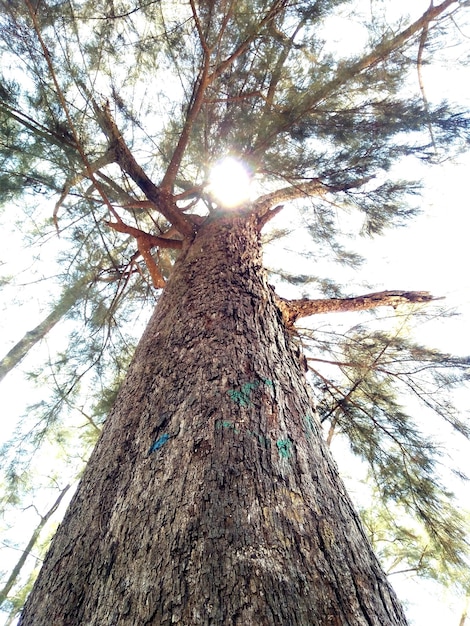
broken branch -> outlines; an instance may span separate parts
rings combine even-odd
[[[149,248],[155,247],[181,249],[183,244],[182,240],[168,238],[156,236],[126,224],[123,222],[108,222],[105,223],[110,227],[119,232],[132,235],[137,241],[141,240],[146,245],[151,247]]]
[[[381,306],[391,306],[395,309],[398,305],[425,303],[440,299],[432,296],[429,292],[421,291],[382,291],[355,297],[348,298],[310,299],[288,300],[280,297],[276,297],[276,302],[282,313],[285,322],[287,326],[291,326],[300,318],[322,313],[358,311],[372,309]]]
[[[262,229],[266,224],[268,222],[284,208],[284,205],[279,205],[271,209],[266,212],[260,217],[258,219],[258,230],[261,231]]]
[[[136,239],[138,250],[144,261],[149,272],[154,287],[158,289],[163,288],[166,283],[164,278],[154,258],[150,252],[153,247],[177,248],[182,248],[182,240],[168,239],[149,234],[139,229],[123,223],[124,222],[106,222],[108,226],[119,232],[132,235]]]
[[[153,286],[157,289],[164,288],[166,283],[164,278],[159,269],[156,262],[151,253],[151,247],[145,239],[139,238],[137,240],[138,249],[145,263],[150,275],[152,282]]]

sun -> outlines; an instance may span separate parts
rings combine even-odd
[[[225,157],[214,165],[211,171],[209,179],[209,192],[216,202],[221,206],[227,208],[234,208],[239,206],[248,201],[250,197],[251,177],[246,167],[238,160],[232,157]]]

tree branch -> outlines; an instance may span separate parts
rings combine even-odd
[[[94,102],[92,102],[97,116],[97,120],[115,152],[117,162],[123,171],[126,172],[143,192],[149,201],[155,204],[159,212],[171,222],[183,236],[192,237],[194,233],[194,226],[182,213],[177,206],[171,194],[163,191],[153,183],[141,167],[136,161],[130,150],[125,143],[111,115],[108,102],[101,108]]]
[[[273,208],[263,213],[263,215],[258,218],[258,230],[261,231],[264,226],[281,211],[284,207],[284,205],[278,205]]]
[[[436,145],[429,110],[429,103],[426,94],[422,72],[422,67],[423,55],[429,29],[429,25],[427,22],[423,28],[420,39],[417,60],[417,70],[418,80],[427,119],[427,123],[434,151],[437,155]],[[431,0],[430,8],[433,8],[433,0]]]
[[[288,300],[280,297],[276,297],[276,302],[282,313],[285,322],[287,326],[291,326],[300,318],[322,313],[358,311],[371,309],[382,306],[391,306],[395,308],[400,305],[409,303],[413,304],[430,302],[439,299],[432,296],[429,292],[421,291],[382,291],[355,297],[347,298],[316,299],[310,300],[311,299]]]
[[[197,82],[194,88],[192,100],[189,106],[184,125],[179,137],[176,147],[161,183],[161,189],[166,192],[171,193],[186,149],[189,142],[191,132],[195,121],[199,113],[204,102],[204,96],[207,88],[211,81],[209,77],[210,54],[208,50],[204,48],[204,64]]]
[[[87,167],[70,178],[65,181],[59,200],[56,202],[53,213],[53,221],[58,231],[57,215],[59,210],[69,193],[71,188],[85,178],[89,177],[90,172],[94,174],[98,172],[98,170],[105,166],[115,162],[114,150],[108,149],[104,154],[99,157],[93,162],[89,162]]]
[[[146,265],[152,280],[153,285],[156,289],[160,289],[164,287],[166,282],[156,262],[151,253],[151,249],[156,246],[160,247],[178,249],[182,249],[182,241],[178,240],[155,236],[136,228],[121,222],[112,223],[107,221],[108,226],[119,232],[125,233],[134,236],[137,242],[138,249]]]
[[[272,5],[258,25],[253,29],[252,34],[245,39],[232,54],[219,64],[209,77],[209,81],[211,82],[229,68],[237,58],[247,51],[252,42],[258,37],[261,30],[270,22],[275,18],[277,14],[285,8],[286,0],[275,0]]]
[[[287,132],[290,128],[306,115],[315,109],[318,104],[339,90],[350,80],[364,71],[373,67],[390,56],[392,52],[399,49],[417,33],[428,27],[432,21],[458,0],[445,0],[439,6],[430,6],[421,17],[397,35],[381,43],[369,53],[357,61],[340,65],[337,70],[336,75],[331,80],[307,97],[304,104],[295,116],[288,115],[288,122],[280,127],[275,128],[272,133],[262,139],[254,148],[252,154],[256,155],[263,151],[270,144],[274,137],[283,132]]]
[[[190,4],[193,17],[200,42],[206,56],[210,54],[211,50],[204,35],[202,27],[197,11],[194,0],[190,0]]]
[[[258,219],[262,219],[271,209],[271,208],[279,203],[304,197],[319,196],[326,194],[330,188],[319,180],[321,179],[314,178],[306,182],[279,189],[261,196],[252,204],[252,212],[257,215]]]
[[[259,197],[252,205],[252,211],[263,225],[278,212],[276,206],[274,215],[272,207],[282,202],[303,198],[315,196],[322,196],[329,192],[347,191],[347,190],[359,187],[374,178],[373,175],[365,178],[356,180],[342,185],[330,186],[325,184],[318,178],[311,179],[305,182],[293,184],[290,186],[279,189]],[[267,219],[263,221],[266,215],[268,215]]]
[[[37,37],[45,59],[61,106],[65,114],[76,148],[85,167],[88,177],[94,185],[111,214],[118,220],[121,219],[114,209],[102,187],[96,178],[94,172],[82,145],[81,146],[80,140],[63,93],[59,84],[51,56],[42,36],[37,18],[36,11],[30,0],[25,0],[28,11]]]
[[[49,143],[53,143],[66,151],[72,149],[75,154],[76,148],[75,141],[70,140],[64,135],[57,133],[36,121],[23,112],[14,108],[6,102],[0,101],[0,112],[4,113],[26,128],[32,131],[34,135],[46,140]]]
[[[161,237],[147,233],[139,229],[126,224],[122,222],[105,222],[108,226],[119,232],[132,235],[135,238],[144,242],[151,247],[169,248],[176,249],[181,249],[183,244],[182,240]]]
[[[12,370],[16,367],[34,346],[45,337],[50,330],[73,308],[83,295],[83,291],[88,284],[94,279],[84,276],[63,292],[59,301],[49,315],[44,319],[34,328],[26,333],[9,351],[0,361],[0,381]]]
[[[172,193],[174,183],[190,138],[191,130],[204,102],[204,96],[208,86],[240,56],[244,53],[263,27],[272,20],[275,16],[285,5],[285,0],[276,0],[260,23],[254,33],[241,43],[232,55],[219,64],[213,72],[209,74],[210,66],[211,50],[204,36],[194,2],[190,0],[191,9],[203,52],[204,62],[197,81],[194,87],[193,96],[189,105],[184,125],[179,137],[178,142],[159,188],[166,193]]]

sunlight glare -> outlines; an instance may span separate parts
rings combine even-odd
[[[249,200],[250,194],[251,177],[245,166],[239,161],[232,157],[227,157],[216,163],[212,168],[209,180],[209,190],[214,199],[222,206],[226,208],[233,208],[239,206]]]

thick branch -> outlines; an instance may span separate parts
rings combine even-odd
[[[108,226],[119,232],[129,234],[134,237],[139,241],[140,240],[150,247],[157,247],[166,248],[181,249],[183,244],[182,240],[161,237],[147,233],[139,229],[126,224],[122,222],[106,222]]]
[[[279,189],[259,197],[252,205],[252,211],[263,224],[276,214],[275,213],[263,221],[266,215],[272,213],[271,209],[282,202],[303,198],[317,196],[322,196],[329,192],[347,191],[347,190],[359,187],[374,178],[370,176],[363,179],[359,179],[343,185],[331,186],[327,185],[317,178],[314,178],[301,183],[295,183],[290,186]],[[277,212],[277,206],[273,211]]]
[[[286,325],[292,326],[297,319],[317,314],[335,312],[344,312],[357,311],[371,309],[382,306],[391,306],[395,308],[400,305],[408,303],[424,303],[439,299],[433,297],[429,292],[419,291],[382,291],[355,297],[347,298],[337,298],[312,300],[308,299],[288,300],[277,297],[277,304],[281,311]]]
[[[156,210],[158,210],[156,206],[148,200],[146,207],[137,207],[131,206],[139,201],[135,197],[130,194],[119,185],[112,179],[99,170],[97,174],[104,182],[103,186],[110,198],[122,208],[128,210],[150,208]]]
[[[273,208],[263,213],[263,215],[258,218],[258,228],[260,232],[264,226],[284,208],[284,205],[278,205]]]
[[[279,203],[304,197],[317,196],[323,195],[328,192],[329,187],[320,181],[321,180],[316,178],[306,182],[279,189],[259,197],[253,204],[252,209],[259,219],[263,217],[270,209]]]
[[[153,183],[141,167],[136,161],[130,150],[125,143],[113,119],[109,110],[109,106],[106,105],[102,108],[95,106],[95,111],[98,117],[98,121],[103,131],[107,136],[116,155],[116,160],[123,171],[127,173],[143,192],[150,202],[154,203],[158,207],[158,211],[172,223],[182,235],[189,237],[193,236],[194,230],[193,225],[182,213],[178,208],[171,194],[162,192],[162,190]]]

